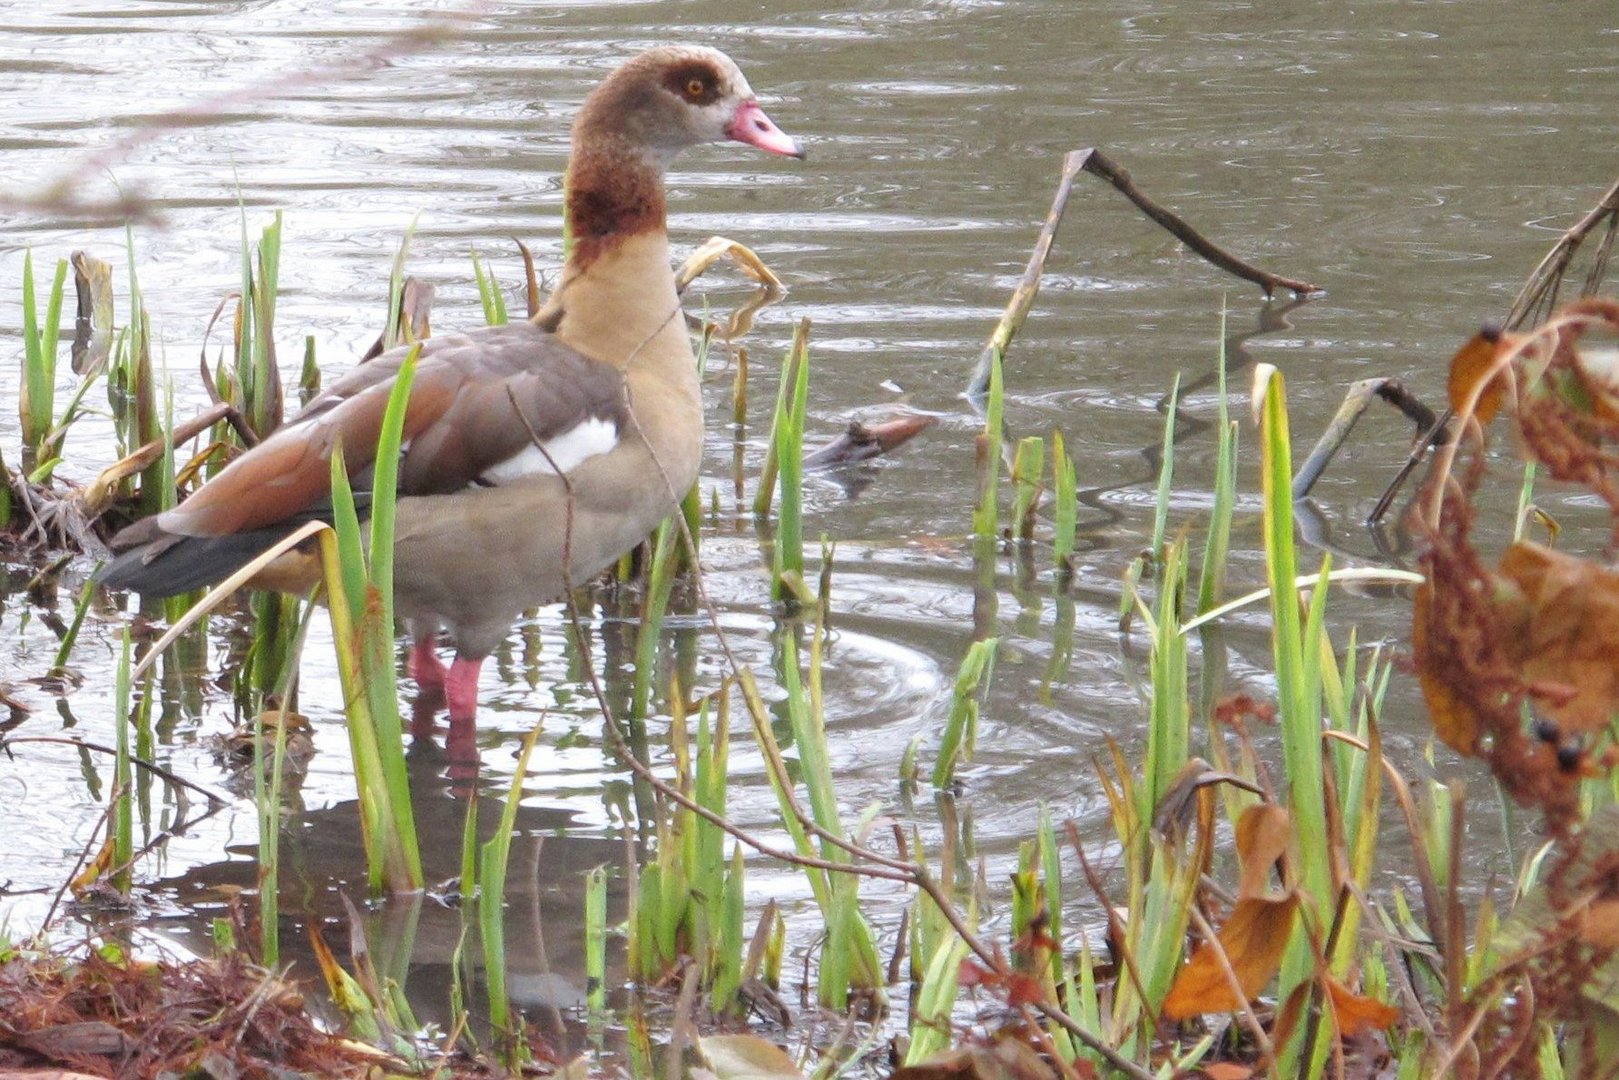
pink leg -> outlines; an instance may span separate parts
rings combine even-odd
[[[476,723],[471,717],[459,719],[451,717],[445,739],[445,748],[448,760],[447,776],[451,782],[450,791],[453,796],[464,799],[472,794],[479,774],[481,761],[476,735]]]
[[[444,689],[449,672],[436,654],[434,637],[429,635],[413,641],[407,662],[407,674],[416,681],[420,689]]]
[[[444,686],[452,726],[457,722],[469,723],[476,717],[478,680],[483,658],[471,658],[457,655],[450,668]]]

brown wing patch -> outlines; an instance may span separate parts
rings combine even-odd
[[[622,427],[627,408],[620,371],[586,357],[531,324],[524,322],[431,340],[422,352],[404,424],[405,452],[400,466],[399,491],[412,496],[460,491],[492,466],[517,454],[538,438],[548,439],[593,416]],[[333,448],[341,442],[350,478],[369,472],[395,375],[409,348],[393,350],[343,376],[294,421],[236,460],[184,503],[158,517],[160,531],[190,536],[220,536],[275,524],[322,503],[330,495],[330,462]],[[150,540],[151,525],[141,534],[127,546]]]
[[[622,431],[628,412],[622,374],[612,366],[588,359],[559,345],[558,357],[543,371],[524,371],[496,381],[483,381],[462,386],[453,404],[412,443],[400,468],[400,490],[413,495],[450,493],[475,482],[493,467],[512,458],[534,445],[562,434],[591,419],[606,420]]]

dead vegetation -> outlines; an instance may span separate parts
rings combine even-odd
[[[401,1071],[404,1063],[369,1046],[331,1034],[313,1018],[302,993],[270,972],[257,968],[235,952],[204,960],[137,961],[115,946],[103,945],[72,959],[57,955],[13,952],[0,965],[0,1076],[17,1075],[16,1070],[70,1070],[96,1077],[182,1076],[212,1080],[287,1080],[297,1077],[367,1077],[379,1069]]]

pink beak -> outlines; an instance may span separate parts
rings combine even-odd
[[[802,159],[806,155],[799,143],[777,127],[764,112],[757,101],[749,99],[740,105],[725,131],[729,138],[758,148],[771,153]]]

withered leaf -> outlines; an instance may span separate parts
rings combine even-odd
[[[1473,413],[1481,425],[1489,423],[1499,410],[1507,373],[1495,371],[1496,359],[1503,350],[1512,346],[1515,336],[1487,329],[1476,334],[1465,343],[1452,358],[1448,372],[1447,394],[1450,407],[1458,413],[1464,413],[1469,400],[1476,392],[1478,396]],[[1480,389],[1480,385],[1487,378],[1489,382]]]
[[[1521,589],[1529,610],[1523,632],[1504,638],[1526,683],[1555,685],[1562,692],[1537,695],[1537,704],[1568,734],[1604,729],[1613,713],[1619,710],[1619,620],[1619,575],[1590,562],[1525,540],[1509,546],[1501,561],[1500,574]]]
[[[1292,836],[1290,813],[1284,808],[1272,802],[1248,807],[1236,824],[1235,839],[1241,872],[1237,894],[1239,898],[1270,898],[1268,886],[1270,870],[1285,853]]]
[[[1246,1000],[1254,998],[1278,971],[1291,932],[1298,905],[1298,893],[1292,891],[1278,898],[1245,897],[1239,900],[1217,937]],[[1224,966],[1213,944],[1205,941],[1195,950],[1189,962],[1179,970],[1161,1011],[1165,1020],[1180,1021],[1202,1013],[1235,1011],[1245,1003],[1234,996]]]
[[[923,1062],[895,1070],[889,1080],[1056,1080],[1053,1071],[1026,1043],[1014,1038],[1002,1038],[990,1047],[975,1045],[960,1047],[940,1053]],[[1082,1068],[1080,1076],[1095,1075],[1093,1071],[1088,1074]],[[1081,1061],[1075,1065],[1088,1065]]]
[[[1581,941],[1599,950],[1610,950],[1619,949],[1619,898],[1604,898],[1591,902],[1580,919],[1578,933]]]
[[[774,1043],[752,1034],[706,1036],[699,1039],[699,1050],[714,1074],[722,1080],[802,1080],[803,1075],[791,1057]]]
[[[1446,745],[1459,753],[1470,756],[1474,753],[1481,727],[1479,716],[1469,701],[1454,688],[1446,677],[1447,659],[1436,655],[1430,642],[1429,629],[1433,608],[1433,585],[1431,580],[1419,586],[1415,592],[1412,637],[1413,660],[1434,731]]]
[[[1326,984],[1340,1035],[1345,1038],[1352,1038],[1372,1029],[1386,1029],[1394,1024],[1401,1016],[1398,1009],[1368,996],[1356,994],[1332,976],[1326,976]]]
[[[1574,369],[1589,395],[1592,409],[1599,418],[1608,421],[1619,420],[1619,349],[1588,346],[1574,349]]]
[[[1291,931],[1299,899],[1292,887],[1273,894],[1268,888],[1270,869],[1284,856],[1293,836],[1289,811],[1271,802],[1248,807],[1237,823],[1235,838],[1240,868],[1238,902],[1218,934],[1219,943],[1247,1000],[1257,995],[1277,972]],[[1226,970],[1213,943],[1204,941],[1177,974],[1162,1010],[1166,1020],[1181,1020],[1200,1013],[1233,1011],[1246,1002],[1235,999]]]

